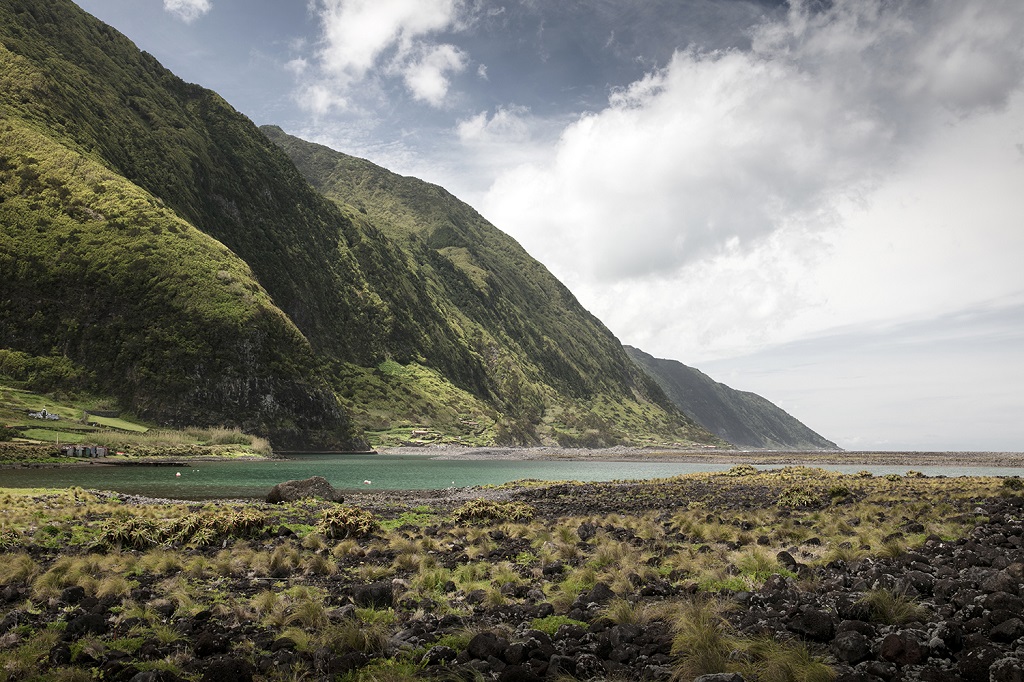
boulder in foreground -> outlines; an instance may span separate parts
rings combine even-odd
[[[266,501],[274,504],[308,498],[319,498],[340,503],[344,501],[342,496],[323,476],[315,476],[302,480],[292,480],[276,484],[267,495]]]

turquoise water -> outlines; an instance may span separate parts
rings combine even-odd
[[[503,483],[520,479],[599,481],[660,478],[689,473],[727,470],[731,464],[640,462],[435,460],[423,455],[299,455],[289,459],[269,462],[202,462],[190,467],[147,467],[86,466],[69,468],[14,469],[0,470],[0,487],[60,487],[75,486],[149,496],[182,499],[245,498],[263,497],[277,482],[323,475],[338,489],[390,490],[438,489]],[[867,470],[877,475],[892,473],[904,474],[911,469],[933,476],[989,475],[994,476],[1024,475],[1021,468],[828,465],[821,468],[848,473]]]

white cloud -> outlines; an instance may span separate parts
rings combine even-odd
[[[296,58],[289,61],[285,64],[285,68],[300,76],[305,73],[309,65],[307,59],[299,57],[301,58]]]
[[[448,74],[463,71],[467,62],[467,57],[460,49],[448,44],[442,44],[428,49],[422,56],[401,66],[407,87],[414,98],[438,107],[444,103],[450,85]]]
[[[299,98],[303,106],[317,117],[325,116],[333,109],[342,109],[346,107],[348,101],[331,88],[321,83],[314,82],[302,88],[299,92]]]
[[[321,23],[323,34],[317,58],[318,73],[312,76],[316,90],[308,82],[300,91],[299,101],[315,111],[325,98],[311,99],[315,92],[329,90],[331,106],[345,106],[351,88],[368,78],[397,76],[403,80],[412,98],[442,107],[450,86],[449,75],[463,70],[468,62],[467,56],[455,46],[435,41],[438,32],[459,29],[461,0],[318,0],[312,6]]]
[[[528,107],[513,105],[506,107],[499,107],[490,117],[485,110],[468,119],[459,121],[456,130],[459,140],[465,144],[520,144],[529,140],[531,127]]]
[[[1009,262],[1024,248],[1014,217],[1024,211],[1020,191],[1022,166],[1013,145],[1024,139],[1024,101],[1019,97],[1024,66],[1024,5],[1007,1],[878,2],[869,0],[839,0],[823,11],[818,3],[795,2],[786,19],[757,28],[749,51],[678,51],[666,67],[613,94],[606,108],[567,125],[549,159],[523,161],[502,171],[481,203],[482,212],[552,268],[620,336],[665,356],[689,359],[746,351],[848,322],[930,314],[1024,288],[1024,274]],[[475,149],[497,119],[480,115],[459,124],[459,138]],[[985,264],[996,264],[999,274],[977,283]]]
[[[177,16],[187,23],[191,22],[210,11],[212,7],[210,0],[164,0],[163,5],[165,10]]]

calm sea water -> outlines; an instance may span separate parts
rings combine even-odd
[[[247,462],[197,463],[192,467],[131,467],[93,466],[66,468],[0,470],[0,487],[62,487],[75,486],[149,496],[179,499],[250,498],[263,497],[277,482],[323,475],[338,489],[422,490],[504,483],[520,479],[599,481],[648,479],[698,472],[728,470],[729,464],[636,462],[516,461],[433,460],[423,455],[302,455],[274,462]],[[866,469],[877,475],[917,470],[931,476],[997,476],[1024,475],[1021,468],[830,465],[821,467],[849,474]]]

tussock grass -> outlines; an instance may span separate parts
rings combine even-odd
[[[836,672],[819,658],[812,655],[806,645],[796,640],[781,641],[771,637],[758,637],[743,643],[742,651],[746,661],[742,668],[745,678],[756,679],[760,682],[830,682],[836,678]]]
[[[738,647],[738,640],[724,614],[727,607],[724,603],[714,600],[695,600],[679,604],[675,627],[672,650],[678,661],[674,673],[674,680],[691,680],[701,675],[731,671],[731,655]]]
[[[5,679],[14,680],[33,679],[38,673],[39,661],[44,659],[55,644],[61,639],[62,634],[58,629],[48,628],[34,633],[32,637],[27,638],[16,648],[0,651],[0,670],[4,673]]]
[[[926,607],[904,594],[882,588],[869,591],[857,602],[866,606],[869,610],[873,621],[889,625],[895,625],[925,620],[929,613]]]
[[[833,669],[812,654],[802,642],[766,637],[744,638],[735,632],[725,615],[734,605],[712,599],[698,599],[678,604],[672,653],[678,658],[672,679],[688,681],[705,674],[739,672],[747,679],[755,679],[761,682],[830,682],[836,675]]]
[[[23,584],[32,581],[41,571],[41,566],[26,553],[20,552],[5,557],[4,561],[0,561],[0,585]]]
[[[656,604],[640,602],[634,603],[622,597],[616,597],[601,610],[601,616],[619,625],[626,624],[642,625],[655,620],[666,620],[666,612]]]

